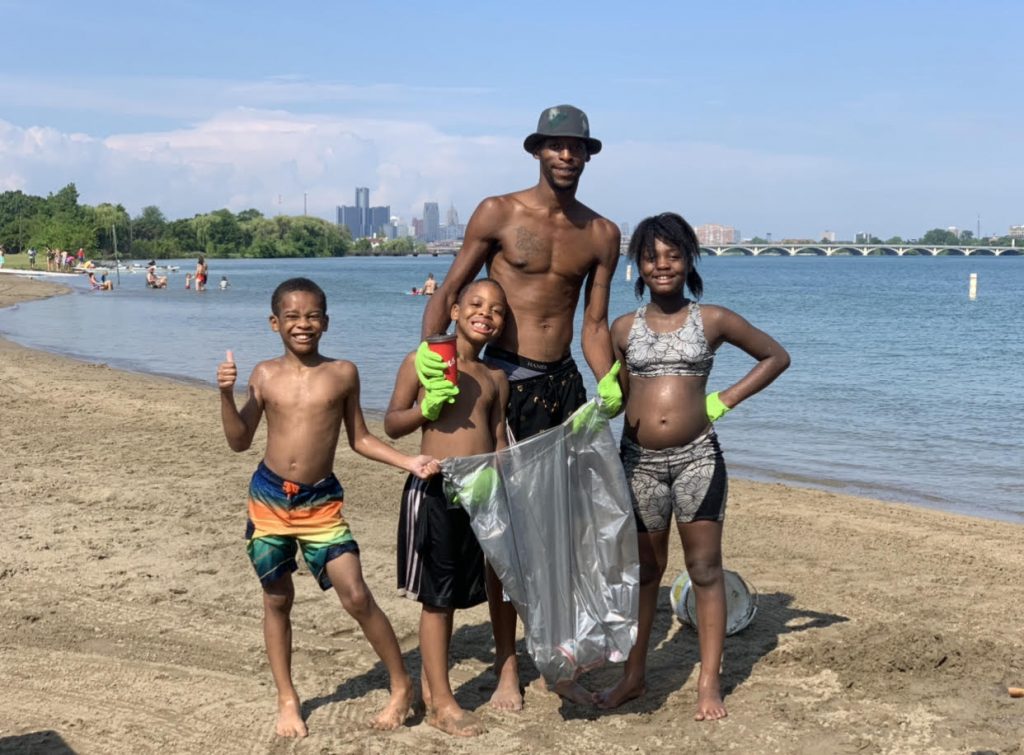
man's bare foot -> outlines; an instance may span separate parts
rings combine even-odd
[[[485,724],[474,714],[464,710],[457,706],[448,708],[431,710],[427,718],[428,724],[448,734],[458,737],[471,737],[478,736],[486,731]]]
[[[694,717],[695,721],[716,720],[725,718],[728,714],[720,693],[719,678],[717,674],[705,678],[702,672],[698,680],[698,693],[697,710]]]
[[[370,723],[371,728],[384,731],[396,729],[404,724],[413,714],[414,697],[411,683],[397,685],[393,683],[391,697],[387,705]]]
[[[596,701],[595,694],[585,688],[574,680],[563,680],[553,684],[553,690],[564,699],[580,705],[594,705]]]
[[[302,718],[300,700],[296,697],[288,697],[278,700],[278,710],[275,730],[277,735],[292,738],[299,738],[308,736],[308,730]]]
[[[632,679],[626,675],[615,685],[596,694],[596,704],[598,708],[605,709],[615,708],[629,701],[643,696],[646,692],[645,679]]]
[[[520,711],[523,707],[523,699],[517,667],[518,661],[514,656],[504,663],[498,675],[498,685],[490,700],[489,704],[497,710],[514,711]]]

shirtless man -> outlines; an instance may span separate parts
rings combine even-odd
[[[542,111],[536,132],[525,138],[524,147],[539,163],[539,182],[531,188],[482,200],[468,222],[463,245],[443,282],[424,310],[422,336],[446,332],[457,293],[486,266],[490,277],[501,283],[509,303],[503,332],[486,350],[485,362],[505,370],[511,385],[506,420],[517,441],[560,424],[586,401],[586,391],[570,351],[573,335],[573,321],[581,290],[584,295],[584,313],[581,337],[584,357],[596,377],[609,376],[614,357],[607,319],[610,284],[618,261],[620,236],[617,226],[575,199],[579,180],[589,158],[601,150],[601,141],[591,138],[586,114],[573,106],[561,105]],[[502,601],[502,589],[493,571],[488,567],[488,599],[496,645],[495,669],[500,679],[490,705],[503,710],[521,710],[523,702],[515,651],[516,613],[512,604]],[[576,683],[557,686],[556,692],[578,703],[592,703],[592,696]],[[416,362],[422,380],[439,373],[430,353],[422,344]],[[621,405],[621,392],[605,397],[609,410],[616,413]],[[609,382],[619,387],[613,374]]]

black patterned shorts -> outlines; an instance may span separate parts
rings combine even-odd
[[[624,437],[621,442],[620,453],[630,491],[639,531],[659,532],[668,529],[673,513],[678,524],[702,520],[719,522],[724,519],[728,488],[726,467],[717,436],[713,429],[709,430],[685,446],[654,450],[645,448]]]
[[[509,378],[510,390],[506,414],[508,426],[515,440],[523,440],[562,423],[587,401],[586,390],[580,373],[572,357],[568,356],[557,362],[543,363],[530,360],[489,345],[482,360],[488,364],[503,369]]]

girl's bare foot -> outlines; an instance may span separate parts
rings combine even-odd
[[[645,680],[641,678],[633,678],[624,675],[615,685],[597,693],[595,703],[598,708],[605,709],[615,708],[629,701],[643,696],[646,692]]]
[[[498,673],[498,685],[490,700],[489,704],[497,710],[520,711],[523,707],[523,696],[521,691],[516,658],[512,657],[504,664]]]
[[[694,717],[696,721],[715,720],[724,719],[728,714],[720,693],[720,686],[718,674],[705,676],[702,669],[698,682],[698,693],[697,710]]]
[[[475,714],[464,710],[456,705],[449,708],[431,710],[427,719],[428,724],[448,734],[458,737],[471,737],[478,736],[486,731],[484,724]]]
[[[306,737],[309,732],[302,718],[300,700],[296,697],[287,697],[278,699],[278,710],[275,730],[277,735],[285,737],[296,738]]]
[[[411,682],[400,685],[392,684],[391,698],[385,707],[370,723],[371,728],[384,731],[396,729],[404,724],[413,714],[414,697]]]

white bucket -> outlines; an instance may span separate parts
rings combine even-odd
[[[737,572],[723,569],[726,595],[726,635],[730,636],[741,631],[751,623],[757,613],[757,591],[743,580]],[[681,622],[696,629],[698,625],[697,616],[696,599],[687,572],[683,570],[673,583],[670,592],[670,600],[674,613]]]

